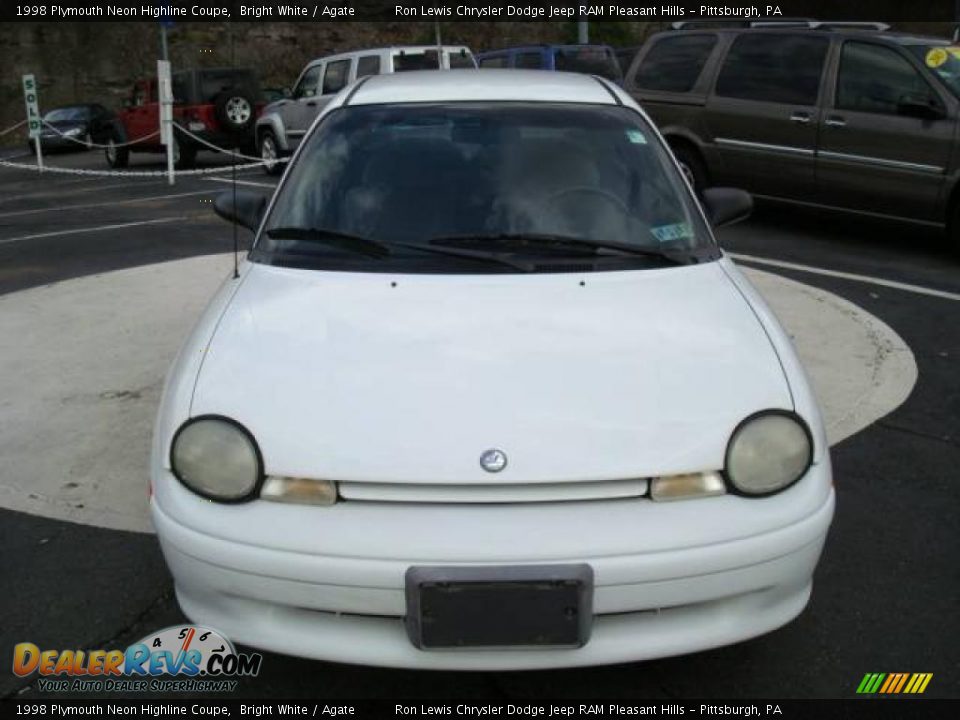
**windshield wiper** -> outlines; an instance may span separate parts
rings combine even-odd
[[[468,249],[489,249],[493,247],[509,254],[523,251],[547,249],[580,249],[594,256],[597,250],[609,249],[627,254],[654,258],[678,265],[685,265],[687,261],[670,253],[625,242],[610,240],[599,240],[550,234],[520,233],[499,233],[497,234],[477,234],[444,236],[432,238],[428,243],[435,246]]]
[[[318,228],[282,227],[267,230],[266,234],[272,239],[283,239],[322,243],[341,249],[356,252],[373,257],[380,258],[390,255],[392,248],[404,248],[434,254],[503,265],[525,272],[532,272],[533,268],[527,264],[515,261],[496,253],[395,241],[380,241],[337,231]]]
[[[385,243],[362,237],[336,231],[319,228],[291,227],[270,228],[265,233],[272,239],[293,240],[326,244],[336,248],[359,253],[373,257],[384,257],[391,254],[390,247]]]

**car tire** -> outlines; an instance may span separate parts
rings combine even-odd
[[[280,151],[274,133],[270,130],[266,130],[259,139],[259,155],[264,162],[263,167],[266,174],[274,176],[281,174],[283,167],[283,163],[277,162],[280,156]],[[274,162],[267,162],[272,159]]]
[[[230,132],[239,132],[245,130],[251,126],[255,119],[255,105],[252,98],[242,90],[229,90],[220,93],[214,100],[215,116],[225,129]]]
[[[180,139],[175,137],[174,141],[173,156],[175,169],[184,170],[195,167],[198,149],[196,145],[185,143]]]
[[[705,164],[698,150],[685,144],[679,143],[671,147],[682,172],[698,195],[709,186],[709,179]]]
[[[123,140],[117,133],[113,133],[108,138],[104,152],[107,163],[111,168],[118,169],[127,167],[129,163],[129,148],[125,146],[117,146]]]

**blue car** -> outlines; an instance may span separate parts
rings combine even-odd
[[[499,68],[536,69],[585,73],[601,76],[621,85],[623,76],[614,51],[611,47],[604,45],[536,45],[509,48],[485,52],[475,55],[480,68]]]

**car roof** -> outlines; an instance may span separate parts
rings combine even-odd
[[[310,61],[309,66],[328,61],[354,57],[360,55],[369,55],[387,52],[403,52],[405,51],[416,52],[436,51],[437,45],[404,45],[382,46],[378,47],[357,49],[318,57]],[[442,50],[450,52],[459,52],[472,53],[469,47],[465,45],[441,45]]]
[[[605,82],[593,76],[582,74],[534,70],[492,69],[463,69],[439,71],[429,70],[370,76],[356,86],[347,104],[352,105],[397,103],[493,101],[565,102],[618,105],[617,97]]]
[[[933,36],[923,36],[912,33],[885,31],[861,28],[827,27],[821,29],[798,26],[785,23],[783,27],[770,26],[749,28],[741,27],[693,27],[676,30],[666,30],[659,34],[664,37],[675,35],[720,33],[729,34],[780,34],[784,33],[803,34],[809,33],[816,36],[868,39],[904,45],[927,44],[950,45],[951,41],[945,38]]]
[[[482,54],[487,55],[494,53],[507,52],[521,52],[525,50],[551,50],[571,48],[575,49],[584,48],[610,48],[610,46],[602,43],[541,43],[538,45],[512,45],[508,47],[495,50],[484,50]]]

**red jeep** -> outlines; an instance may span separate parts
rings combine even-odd
[[[229,150],[239,149],[243,154],[253,154],[255,150],[254,123],[265,104],[257,77],[251,69],[209,68],[177,72],[172,75],[173,107],[173,120],[192,134],[214,145]],[[166,152],[160,141],[158,89],[157,78],[136,81],[130,98],[125,100],[107,140],[106,159],[111,168],[127,167],[130,152]],[[177,168],[187,168],[193,166],[198,150],[208,149],[196,139],[174,127],[174,161]]]

